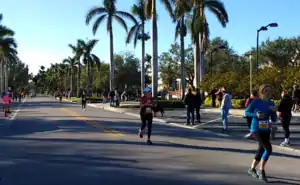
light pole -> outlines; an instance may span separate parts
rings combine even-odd
[[[268,27],[278,27],[278,23],[271,23],[266,26],[262,26],[261,28],[257,30],[257,34],[256,47],[256,66],[258,70],[259,65],[258,60],[259,56],[258,58],[259,52],[259,32],[262,31],[267,31],[268,29]]]
[[[210,53],[210,72],[212,76],[212,67],[213,57],[213,53],[218,51],[222,49],[226,49],[226,46],[222,45],[219,46],[214,48]]]
[[[253,53],[249,52],[245,54],[248,58],[249,56],[249,65],[250,63],[249,67],[250,65],[249,70],[250,75],[249,82],[250,91],[249,98],[251,96],[252,92],[252,73],[253,69],[252,58],[252,54]]]

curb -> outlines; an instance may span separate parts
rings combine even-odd
[[[228,134],[213,132],[214,131],[202,130],[198,128],[200,127],[192,127],[176,123],[169,122],[165,120],[157,118],[153,118],[153,121],[158,122],[158,124],[165,125],[167,125],[175,127],[179,127],[192,130],[201,130],[201,132],[214,134],[215,135],[224,137],[228,137],[237,138]],[[109,107],[105,108],[104,106],[97,106],[93,104],[87,104],[87,106],[95,108],[101,108],[101,109],[113,112],[115,112],[135,117],[140,118],[140,115],[138,114],[127,112],[122,110],[118,110],[114,108]],[[278,149],[283,150],[289,152],[293,152],[295,153],[300,154],[300,149],[296,149],[289,147],[283,147],[276,144],[273,144],[273,147],[275,147]],[[241,139],[248,142],[256,143],[256,141],[250,140],[243,138]],[[204,109],[205,111],[203,112],[210,112],[209,109]],[[69,102],[76,103],[69,100],[64,99],[64,100]],[[236,115],[238,114],[230,113],[232,115]],[[217,111],[216,112],[217,114]]]

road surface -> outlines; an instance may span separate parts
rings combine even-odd
[[[228,137],[217,136],[212,133],[162,125],[155,122],[153,130],[153,146],[146,145],[144,140],[137,137],[137,132],[139,125],[139,119],[122,114],[105,111],[101,109],[90,108],[85,112],[80,110],[79,105],[65,102],[61,104],[52,98],[42,97],[37,97],[28,100],[23,104],[14,121],[1,121],[0,144],[1,151],[0,156],[0,175],[1,179],[0,184],[7,185],[64,185],[68,184],[77,185],[97,185],[101,184],[108,185],[126,184],[137,185],[172,185],[176,184],[185,185],[236,185],[243,184],[252,185],[262,184],[259,180],[248,176],[246,172],[252,159],[257,145],[252,142],[243,141]],[[299,154],[287,152],[274,147],[274,153],[268,166],[267,174],[273,178],[268,179],[275,184],[300,184],[300,174],[299,170],[300,162]]]

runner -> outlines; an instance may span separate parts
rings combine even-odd
[[[142,124],[139,130],[139,132],[138,134],[140,138],[143,138],[143,131],[147,124],[148,131],[148,135],[147,144],[151,145],[152,143],[150,139],[152,130],[153,113],[154,101],[154,100],[151,94],[151,89],[147,87],[147,88],[144,89],[144,95],[141,99],[140,104],[140,109],[141,107],[140,113]]]
[[[9,109],[10,100],[9,93],[7,90],[4,94],[3,98],[4,106],[5,117],[8,117]]]
[[[86,111],[86,102],[87,104],[86,100],[87,102],[86,95],[85,91],[83,91],[81,95],[81,96],[82,110],[85,111]]]
[[[259,87],[259,92],[260,98],[253,100],[251,104],[246,108],[245,115],[248,117],[252,117],[251,128],[250,130],[253,134],[255,138],[258,143],[258,149],[248,173],[254,177],[258,178],[263,181],[268,182],[265,172],[265,166],[272,152],[272,146],[270,142],[270,135],[272,126],[269,120],[271,117],[272,122],[276,122],[277,118],[276,109],[277,109],[274,102],[270,100],[271,96],[271,85],[265,84]],[[258,174],[256,170],[256,166],[260,163],[260,170]]]
[[[292,113],[291,113],[293,105],[293,100],[288,94],[286,91],[283,91],[282,94],[282,99],[278,108],[278,117],[280,118],[283,130],[284,130],[285,136],[285,140],[279,145],[284,146],[290,146],[290,131],[289,129],[292,116]]]
[[[250,130],[252,119],[252,117],[249,117],[245,116],[245,117],[247,121],[247,123],[250,133],[249,133],[244,137],[247,139],[252,139],[253,137],[253,135]],[[253,100],[257,98],[257,91],[253,91],[250,97],[246,100],[245,107],[246,108],[249,106],[252,101]]]

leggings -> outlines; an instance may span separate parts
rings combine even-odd
[[[150,139],[152,131],[152,127],[153,115],[151,114],[147,114],[145,115],[141,114],[141,118],[142,124],[140,129],[142,130],[146,129],[145,128],[147,124],[148,132],[148,139]]]
[[[82,100],[82,109],[85,109],[86,107],[86,100]]]
[[[252,118],[246,117],[247,123],[248,128],[250,129],[251,128]]]
[[[290,138],[290,128],[289,130],[291,118],[285,118],[281,120],[282,127],[284,131],[285,135],[285,138]]]
[[[262,158],[263,161],[268,161],[269,158],[272,153],[272,146],[270,142],[270,131],[257,131],[253,133],[255,138],[258,143],[258,149],[256,154],[254,158],[255,160],[259,162]]]

